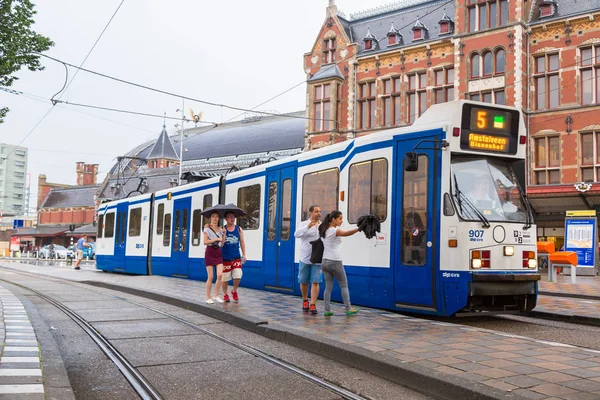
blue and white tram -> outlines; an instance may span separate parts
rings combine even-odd
[[[293,235],[296,226],[308,217],[308,208],[315,203],[321,206],[323,214],[338,209],[345,214],[345,224],[355,224],[360,216],[373,213],[381,222],[381,232],[371,241],[359,234],[343,239],[342,248],[353,303],[387,309],[441,315],[470,311],[509,310],[527,311],[535,307],[537,296],[536,230],[529,205],[524,194],[525,176],[526,132],[520,111],[514,108],[461,100],[432,106],[412,126],[387,130],[226,175],[154,193],[103,204],[99,207],[97,269],[109,271],[170,276],[206,280],[202,229],[206,222],[200,211],[218,203],[235,203],[249,214],[236,221],[245,231],[247,262],[244,266],[243,286],[300,295],[297,281],[299,249]]]

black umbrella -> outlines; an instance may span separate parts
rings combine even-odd
[[[201,216],[202,215],[209,218],[212,213],[217,212],[219,213],[220,218],[224,218],[226,213],[234,213],[236,218],[242,216],[247,215],[247,213],[243,210],[232,203],[226,205],[222,204],[218,204],[212,207],[207,208],[201,212]]]

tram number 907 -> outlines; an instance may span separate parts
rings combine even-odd
[[[469,241],[472,242],[483,242],[484,230],[469,230]]]

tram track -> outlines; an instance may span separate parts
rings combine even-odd
[[[96,290],[88,289],[92,292],[115,299],[134,306],[143,308],[173,320],[254,357],[269,363],[283,370],[300,377],[319,387],[323,388],[345,400],[365,400],[369,398],[364,397],[281,359],[270,355],[259,349],[249,345],[231,340],[174,314],[119,296],[105,293]],[[86,320],[61,302],[39,291],[25,285],[5,279],[0,279],[1,282],[16,286],[32,293],[55,307],[69,317],[87,334],[116,366],[139,397],[145,400],[163,399],[163,397],[126,357]],[[37,279],[50,281],[72,286],[74,284],[59,279],[43,277],[25,272],[18,272],[18,274],[31,276]],[[14,270],[9,270],[14,274]]]

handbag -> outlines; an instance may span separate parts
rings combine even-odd
[[[215,243],[211,243],[209,246],[215,249],[218,249],[220,246],[219,242],[213,242]],[[209,226],[209,229],[219,238],[221,238],[221,235],[217,234],[211,226]]]
[[[312,247],[310,261],[313,264],[321,264],[322,262],[324,250],[324,245],[322,240],[319,236],[319,238],[313,241],[309,242],[310,243]]]

